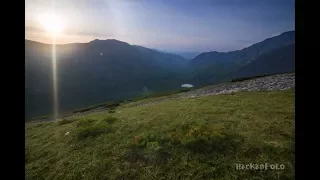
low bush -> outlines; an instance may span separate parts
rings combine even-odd
[[[105,118],[102,120],[108,124],[112,124],[118,120],[118,119],[114,117],[109,116]]]
[[[75,119],[65,119],[57,121],[58,125],[62,125],[71,123],[77,120]]]
[[[191,88],[182,88],[181,87],[180,92],[187,92],[193,89]]]
[[[78,141],[91,137],[93,138],[103,134],[112,132],[113,129],[111,125],[118,120],[116,119],[118,118],[111,117],[107,117],[101,120],[88,119],[84,119],[80,120],[77,124],[77,129],[75,134],[76,138]]]
[[[122,102],[124,101],[119,101],[117,102],[109,102],[95,105],[79,109],[73,111],[73,113],[81,113],[92,110],[92,109],[96,109],[102,107],[109,109],[114,109],[119,106],[121,102]]]
[[[103,106],[105,107],[112,110],[119,106],[121,104],[118,102],[111,102],[107,103]]]
[[[113,109],[112,109],[107,112],[111,113],[113,113],[117,112]]]
[[[105,126],[93,125],[94,126],[83,127],[78,129],[76,133],[76,136],[78,140],[82,140],[89,137],[95,137],[101,135],[101,134],[111,132],[111,131],[110,127]]]
[[[90,119],[84,118],[86,119],[81,119],[77,122],[76,127],[84,127],[92,125],[96,120],[92,119]]]

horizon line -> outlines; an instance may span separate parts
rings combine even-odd
[[[65,43],[66,44],[60,43],[56,43],[56,45],[63,45],[80,44],[87,44],[94,41],[100,41],[115,40],[117,41],[126,43],[131,46],[139,46],[150,49],[153,49],[164,52],[164,50],[160,50],[156,48],[151,48],[140,45],[134,44],[130,44],[124,41],[123,41],[116,39],[93,39],[93,40],[86,42],[81,42]],[[290,32],[295,32],[295,30],[289,30],[291,31],[287,31],[277,34],[279,35],[272,36],[263,40],[262,40],[258,42],[253,43],[250,45],[244,48],[236,50],[226,51],[225,52],[221,51],[214,51],[216,50],[206,51],[200,52],[200,54],[205,53],[215,52],[224,53],[232,52],[242,50],[251,47],[251,46],[261,42],[275,37],[280,36],[283,34]],[[25,40],[46,45],[54,45],[50,43],[45,43],[33,40],[32,40],[25,38]],[[165,51],[168,53],[172,53],[173,52],[168,52],[168,50]],[[183,52],[189,52],[187,51],[180,51]],[[193,53],[195,52],[193,51],[189,51]]]

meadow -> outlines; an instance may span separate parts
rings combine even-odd
[[[46,122],[26,122],[25,127],[26,136],[25,149],[25,161],[26,179],[141,179],[149,180],[156,179],[255,179],[294,179],[294,173],[295,140],[294,133],[294,91],[289,89],[284,91],[269,91],[239,92],[226,95],[216,95],[201,97],[181,99],[166,99],[160,102],[144,106],[136,106],[137,102],[130,102],[116,106],[112,113],[108,112]],[[282,164],[286,167],[281,170],[236,170],[236,163],[247,164],[251,163],[260,164]],[[147,98],[142,101],[151,102],[156,98]]]

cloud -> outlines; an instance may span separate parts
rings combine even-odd
[[[84,36],[101,37],[107,37],[114,38],[115,36],[115,34],[110,32],[100,33],[101,32],[90,31],[72,30],[66,30],[66,31],[62,33],[67,36]],[[41,34],[46,33],[44,34],[48,33],[43,29],[30,26],[26,26],[25,29],[26,32],[28,33],[32,33],[36,34],[37,33]],[[128,34],[121,34],[116,36],[123,37],[129,37],[132,35]]]
[[[69,35],[73,35],[84,36],[92,36],[101,37],[101,36],[103,37],[108,36],[106,37],[110,36],[114,36],[114,34],[110,33],[106,33],[92,32],[78,31],[70,32],[72,31],[67,31],[63,34]]]
[[[128,42],[129,43],[134,43],[131,41],[132,35],[130,34],[119,34],[115,35],[111,33],[102,33],[91,31],[93,32],[87,31],[77,31],[65,30],[58,38],[57,36],[56,43],[59,44],[80,43],[86,43],[91,41],[95,39],[99,39],[103,40],[108,39],[116,39]],[[39,28],[31,26],[25,26],[25,38],[31,40],[40,42],[45,43],[51,43],[52,39],[51,40],[51,36],[46,30]]]
[[[43,33],[47,32],[46,31],[42,29],[29,26],[26,26],[25,29],[26,32]]]

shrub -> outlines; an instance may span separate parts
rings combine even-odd
[[[77,119],[62,119],[64,120],[57,121],[58,125],[62,125],[71,123],[75,121]]]
[[[95,105],[79,109],[73,111],[73,113],[81,113],[92,110],[92,109],[101,108],[99,107],[104,107],[110,109],[114,109],[121,104],[119,103],[123,101],[119,101],[117,102],[109,102]]]
[[[117,118],[113,117],[107,117],[101,120],[85,119],[80,120],[77,124],[76,137],[77,140],[82,140],[89,137],[96,137],[105,133],[109,133],[112,132],[112,128],[111,124],[113,124],[116,120],[117,122]]]
[[[92,119],[83,119],[79,120],[76,126],[79,127],[84,127],[92,125],[96,120]]]
[[[182,88],[181,87],[180,92],[187,92],[191,90],[193,88]]]
[[[108,124],[113,124],[116,120],[117,122],[117,118],[109,116],[107,117],[102,120]]]
[[[95,137],[107,132],[111,132],[110,128],[106,126],[93,125],[93,126],[84,127],[77,129],[76,136],[78,140],[80,140],[90,137]]]
[[[105,106],[107,108],[112,110],[119,106],[121,104],[118,102],[108,102],[110,103],[106,103]]]
[[[81,113],[92,110],[93,109],[100,107],[103,107],[105,105],[103,104],[99,104],[97,105],[91,106],[79,109],[73,111],[73,113]]]
[[[111,113],[115,113],[115,111],[116,110],[112,109],[107,112]]]

